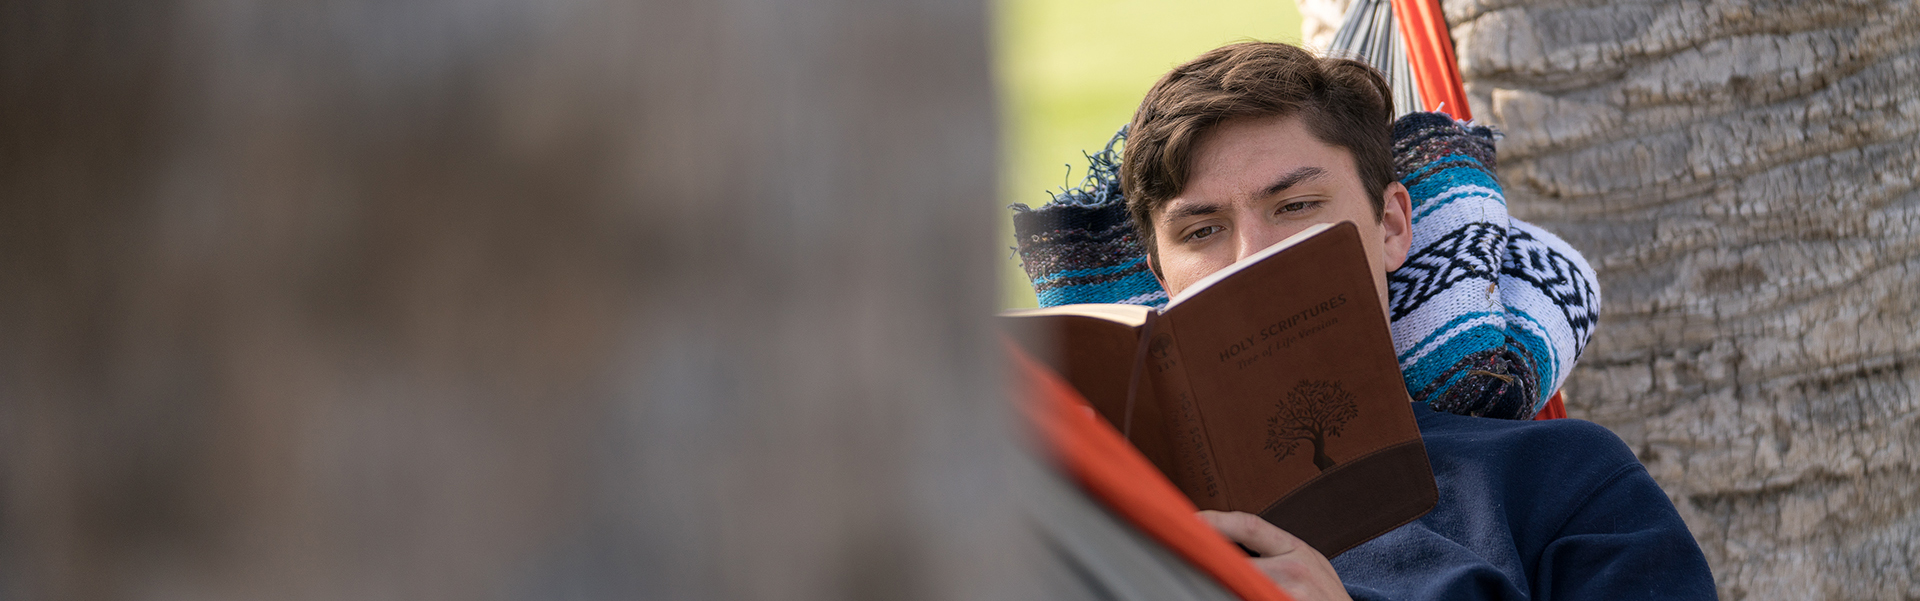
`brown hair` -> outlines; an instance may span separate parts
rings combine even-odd
[[[1383,214],[1383,193],[1394,175],[1390,151],[1391,91],[1385,79],[1371,66],[1356,60],[1316,57],[1301,48],[1278,43],[1246,42],[1216,48],[1168,72],[1148,92],[1130,122],[1119,174],[1131,218],[1146,249],[1157,256],[1150,213],[1181,192],[1188,180],[1193,152],[1203,136],[1220,123],[1235,118],[1299,115],[1310,133],[1326,144],[1346,149],[1353,156],[1363,188],[1370,196],[1377,219]]]

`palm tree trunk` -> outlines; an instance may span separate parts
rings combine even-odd
[[[1920,14],[1913,0],[1794,3],[1630,3],[1578,0],[1537,7],[1501,2],[1447,0],[1446,7],[1475,115],[1503,130],[1499,173],[1516,216],[1544,225],[1585,252],[1601,276],[1605,307],[1596,337],[1569,384],[1569,414],[1608,425],[1628,442],[1678,506],[1710,559],[1724,599],[1898,598],[1920,596],[1920,431],[1920,160]]]

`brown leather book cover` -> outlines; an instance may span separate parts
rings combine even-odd
[[[1350,222],[1314,227],[1204,279],[1173,299],[1164,311],[1123,305],[1073,305],[1007,313],[1022,322],[1026,344],[1064,376],[1200,508],[1254,512],[1330,557],[1423,515],[1437,502],[1437,492],[1393,349],[1387,321],[1356,229]]]

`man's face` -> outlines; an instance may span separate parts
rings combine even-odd
[[[1298,117],[1288,116],[1229,120],[1218,125],[1204,136],[1195,150],[1193,168],[1182,193],[1151,213],[1162,285],[1173,295],[1208,275],[1315,224],[1351,221],[1358,227],[1374,270],[1383,307],[1386,301],[1385,274],[1402,265],[1411,242],[1409,196],[1398,181],[1387,186],[1384,218],[1377,219],[1350,152],[1315,139]]]

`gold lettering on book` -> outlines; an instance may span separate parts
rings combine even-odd
[[[1247,353],[1235,360],[1235,369],[1244,369],[1256,363],[1260,360],[1271,356],[1281,349],[1289,348],[1295,343],[1314,334],[1321,332],[1339,323],[1339,319],[1335,317],[1330,317],[1309,327],[1302,329],[1293,335],[1284,338],[1276,339],[1266,343],[1254,352]]]
[[[1346,296],[1342,293],[1260,328],[1239,340],[1229,344],[1219,352],[1219,361],[1223,363],[1237,359],[1236,367],[1244,368],[1260,357],[1271,356],[1274,349],[1290,346],[1293,341],[1315,333],[1337,322],[1336,319],[1317,324],[1313,327],[1289,336],[1290,330],[1299,325],[1320,317],[1347,303]]]
[[[1223,363],[1258,347],[1260,343],[1280,337],[1293,327],[1308,320],[1316,318],[1347,303],[1344,292],[1324,301],[1317,303],[1291,315],[1262,327],[1241,340],[1231,343],[1219,352],[1219,360]]]

